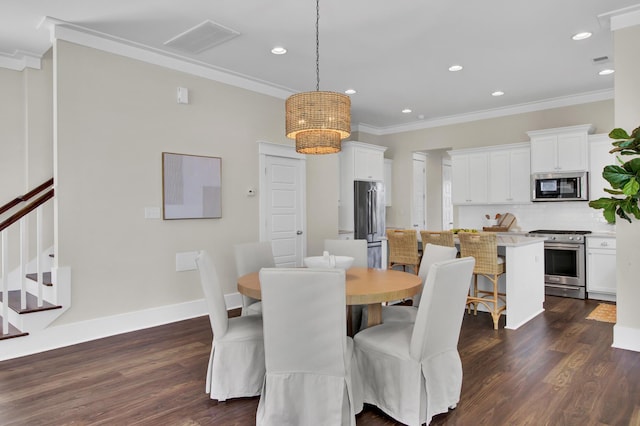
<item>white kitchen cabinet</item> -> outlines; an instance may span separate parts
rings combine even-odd
[[[611,194],[605,193],[604,188],[610,188],[609,182],[601,176],[605,166],[617,164],[615,155],[608,152],[613,148],[612,141],[607,134],[599,134],[589,136],[589,165],[589,200],[595,200],[604,197],[611,198]]]
[[[506,149],[501,149],[488,152],[488,199],[489,203],[506,203],[510,204],[519,203],[530,203],[530,153],[529,144],[518,144]]]
[[[342,171],[351,176],[353,180],[384,181],[384,155],[385,147],[357,142],[348,141],[342,143],[342,150],[340,154],[341,164]]]
[[[488,157],[486,152],[458,153],[454,151],[450,151],[452,162],[452,198],[453,204],[461,205],[468,204],[486,204],[488,201],[487,180],[488,174]]]
[[[354,181],[360,180],[384,182],[385,178],[384,173],[384,153],[387,148],[383,146],[373,145],[355,141],[346,141],[342,143],[342,148],[339,155],[340,161],[340,184],[339,221],[339,230],[344,231],[354,231]]]
[[[392,171],[393,159],[384,159],[384,173],[385,195],[385,207],[392,207]]]
[[[567,127],[526,132],[531,140],[531,173],[552,173],[578,171],[588,171],[589,165],[588,134],[593,132],[594,128],[592,125],[582,125]]]
[[[588,236],[586,239],[586,264],[587,274],[586,279],[589,298],[608,300],[615,300],[616,288],[616,241],[615,237],[594,237]]]

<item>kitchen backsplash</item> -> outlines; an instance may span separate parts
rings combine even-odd
[[[589,207],[587,202],[546,202],[539,203],[516,205],[494,205],[458,206],[457,213],[457,218],[454,222],[456,228],[471,228],[482,229],[483,226],[487,226],[486,213],[494,218],[497,213],[503,214],[509,212],[515,215],[517,220],[514,230],[528,231],[536,229],[571,230],[589,230],[593,232],[615,232],[615,226],[607,223],[602,214],[602,210],[596,210]]]

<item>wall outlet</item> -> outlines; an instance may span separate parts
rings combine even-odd
[[[185,271],[197,270],[197,266],[195,260],[198,254],[197,250],[190,252],[186,252],[176,253],[176,272]]]

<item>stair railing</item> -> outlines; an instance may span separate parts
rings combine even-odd
[[[54,197],[53,178],[52,178],[32,190],[0,207],[0,215],[8,212],[42,193],[38,198],[27,204],[16,212],[0,222],[1,257],[0,255],[2,298],[2,319],[2,334],[8,334],[9,330],[8,313],[9,302],[8,263],[9,238],[8,228],[19,222],[20,242],[20,264],[19,268],[21,309],[26,309],[27,305],[26,278],[26,270],[28,259],[28,238],[27,221],[28,215],[35,211],[36,217],[36,271],[37,301],[38,307],[42,307],[44,302],[43,297],[43,273],[41,264],[42,250],[42,212],[45,203]]]

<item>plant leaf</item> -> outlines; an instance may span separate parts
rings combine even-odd
[[[603,188],[604,191],[610,194],[617,195],[623,195],[623,192],[620,190],[616,190],[605,188]]]
[[[636,194],[637,194],[640,189],[640,185],[634,176],[630,178],[628,182],[624,185],[623,190],[624,195],[632,196]]]
[[[640,158],[635,158],[631,160],[630,160],[625,163],[624,162],[623,168],[629,172],[631,172],[637,175],[640,171]]]
[[[628,139],[624,140],[621,140],[613,142],[612,145],[622,148],[628,148],[631,146],[633,146],[635,141],[632,139]]]
[[[613,206],[617,205],[617,201],[619,201],[618,199],[612,198],[607,198],[603,197],[596,200],[593,200],[588,203],[590,207],[594,208],[595,209],[605,209],[613,205]]]
[[[609,137],[612,139],[629,139],[630,137],[624,129],[620,128],[615,128],[609,133]]]
[[[616,209],[616,205],[614,204],[609,207],[604,209],[603,214],[604,218],[606,219],[608,223],[615,223],[616,221],[616,214],[615,216]]]
[[[602,176],[611,184],[612,188],[616,189],[623,188],[628,181],[633,176],[623,168],[619,166],[609,165],[604,168]]]
[[[637,217],[640,212],[639,208],[638,207],[638,200],[634,197],[629,197],[622,200],[620,201],[619,206],[624,212],[632,214]]]
[[[632,222],[631,219],[626,213],[622,207],[617,207],[619,208],[615,211],[618,215],[620,217],[627,220],[627,221],[631,223]]]

